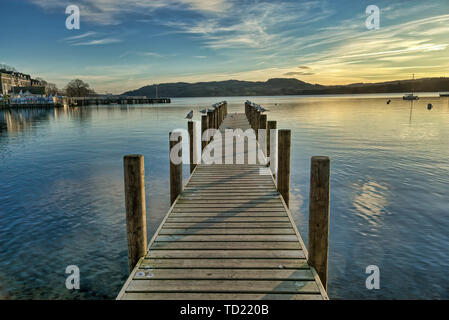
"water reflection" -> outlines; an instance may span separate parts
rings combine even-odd
[[[35,123],[39,121],[48,120],[52,115],[51,109],[45,108],[27,108],[25,109],[6,109],[0,111],[0,133],[3,131],[7,131],[11,133],[29,130],[33,125]]]
[[[381,227],[382,220],[385,214],[388,214],[387,210],[388,202],[387,198],[390,191],[388,187],[384,184],[379,183],[373,180],[355,184],[354,188],[359,194],[355,196],[353,203],[357,216],[367,223],[373,228],[377,228]]]

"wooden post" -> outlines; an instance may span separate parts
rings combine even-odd
[[[170,204],[173,204],[177,197],[182,191],[182,162],[179,164],[175,164],[170,160]],[[170,155],[172,148],[179,142],[182,146],[182,137],[180,133],[175,133],[174,134],[174,140],[178,134],[178,140],[173,142],[170,138],[172,136],[172,132],[170,132],[169,135]],[[182,157],[182,149],[181,147],[179,154],[180,157]]]
[[[209,111],[207,112],[208,118],[208,129],[213,129],[214,127],[214,119],[213,115],[214,115],[213,111]]]
[[[191,120],[188,123],[189,142],[190,160],[190,173],[192,173],[196,166],[197,158],[198,147],[197,138],[197,123]]]
[[[203,137],[204,132],[207,130],[208,126],[208,117],[207,115],[203,115],[202,117],[201,128],[201,137]],[[202,149],[201,148],[201,153],[203,152],[205,147],[206,147],[207,143],[206,141],[202,141],[201,143]]]
[[[282,129],[278,131],[278,166],[277,188],[286,203],[287,207],[289,207],[289,197],[290,175],[290,165],[291,143],[291,130]]]
[[[330,200],[330,158],[321,156],[314,156],[311,160],[310,191],[309,202],[309,249],[308,256],[309,264],[315,268],[325,289],[327,288],[328,253],[329,232]]]
[[[268,121],[267,124],[267,157],[270,157],[271,135],[271,129],[275,129],[277,128],[277,124],[276,121]]]
[[[255,109],[252,105],[250,108],[250,122],[251,128],[255,129],[254,128],[255,123],[254,121],[255,113]]]
[[[219,125],[219,119],[218,108],[214,110],[215,125],[215,129],[218,129]]]
[[[263,148],[263,150],[262,150],[265,156],[267,156],[267,137],[268,139],[267,130],[267,115],[261,114],[260,117],[260,125],[259,129],[265,130],[265,141],[262,146]]]
[[[128,253],[129,271],[131,272],[140,258],[146,254],[147,250],[147,237],[146,216],[145,187],[144,158],[142,155],[134,154],[132,155],[126,155],[124,158],[124,174],[125,196],[126,218]]]
[[[254,130],[255,130],[256,136],[257,142],[259,138],[258,131],[260,127],[260,121],[261,115],[260,111],[256,111],[255,116],[255,126]]]

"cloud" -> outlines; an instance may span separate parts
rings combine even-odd
[[[234,2],[232,9],[218,15],[206,16],[201,19],[195,19],[191,21],[159,21],[166,26],[172,28],[174,32],[190,34],[200,41],[204,47],[215,49],[237,49],[248,48],[260,50],[266,52],[281,47],[284,42],[296,40],[297,36],[290,35],[291,31],[297,30],[312,23],[328,18],[334,13],[322,1],[294,2],[247,1],[249,2]]]
[[[286,72],[288,73],[284,73],[283,75],[288,76],[293,76],[308,75],[314,75],[314,73],[312,72]]]
[[[162,55],[158,53],[154,52],[149,52],[149,51],[147,52],[142,52],[141,55],[155,57],[162,57]]]
[[[101,45],[117,43],[122,42],[122,40],[121,39],[111,38],[104,38],[102,39],[97,39],[84,42],[73,43],[72,45],[77,46],[86,46]]]
[[[75,3],[80,9],[82,19],[98,25],[117,25],[122,23],[122,19],[130,14],[150,14],[157,10],[163,9],[184,10],[195,11],[207,13],[220,13],[229,9],[231,5],[228,1],[224,0],[80,0]],[[47,11],[62,11],[69,5],[74,4],[72,0],[30,0],[31,2]]]
[[[63,41],[73,46],[88,46],[103,45],[116,43],[123,42],[120,38],[108,36],[92,31],[91,31],[77,35],[64,38]]]
[[[65,38],[64,40],[69,41],[77,40],[81,39],[95,35],[96,35],[96,32],[91,31],[78,35]]]

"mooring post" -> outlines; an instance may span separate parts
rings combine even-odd
[[[129,272],[131,272],[140,258],[146,254],[147,250],[147,235],[146,218],[145,185],[144,160],[143,155],[133,154],[124,156],[124,176],[125,196],[126,218],[127,239],[128,251]]]
[[[223,103],[221,107],[221,123],[222,123],[225,117],[225,103]]]
[[[201,137],[203,137],[204,133],[207,129],[208,123],[208,115],[203,115],[201,121]],[[206,141],[202,141],[201,147],[201,155],[204,150],[205,146],[206,148],[207,143]]]
[[[267,137],[268,139],[267,130],[267,115],[261,114],[260,117],[259,129],[265,131],[265,134],[262,135],[262,137],[265,137],[265,141],[262,141],[262,150],[265,156],[267,156]]]
[[[213,111],[209,111],[207,112],[208,118],[208,129],[212,129],[214,128],[213,115]]]
[[[260,129],[261,115],[260,111],[257,110],[256,112],[255,121],[255,128],[256,138],[258,142],[259,140],[259,134],[258,130]]]
[[[309,202],[309,247],[308,256],[309,264],[316,270],[325,289],[327,288],[328,254],[329,231],[330,201],[330,158],[322,156],[314,156],[311,160],[310,189]]]
[[[198,145],[197,140],[197,122],[190,120],[188,123],[189,142],[190,160],[190,173],[192,173],[196,166],[197,160]]]
[[[255,107],[253,106],[251,106],[251,126],[254,130],[255,128]]]
[[[277,128],[277,124],[276,121],[268,121],[267,124],[267,158],[270,157],[271,139],[271,130]]]
[[[289,207],[289,197],[290,175],[290,166],[291,144],[291,130],[284,129],[278,131],[278,167],[277,188],[286,203],[287,207]]]
[[[219,108],[215,109],[215,129],[218,129],[219,125],[219,109],[217,109]]]
[[[178,155],[182,160],[182,135],[178,132],[174,133],[170,132],[169,135],[169,139],[170,151],[169,149],[170,159],[170,204],[173,204],[177,197],[182,191],[182,161],[178,164],[174,163],[172,157],[172,149],[179,141],[179,151]]]

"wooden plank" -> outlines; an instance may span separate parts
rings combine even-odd
[[[214,249],[223,250],[249,249],[254,250],[264,250],[266,249],[271,250],[278,249],[291,250],[296,249],[301,250],[299,243],[293,242],[180,242],[174,241],[176,242],[158,242],[153,244],[152,249],[165,249],[163,250],[181,249],[210,250]]]
[[[163,227],[170,228],[195,228],[193,229],[200,228],[265,228],[269,227],[280,228],[291,228],[291,224],[288,222],[263,222],[255,223],[249,222],[223,223],[219,222],[211,223],[174,223],[170,222],[170,223],[166,222]]]
[[[143,259],[140,265],[140,269],[148,268],[152,269],[157,268],[212,268],[225,269],[229,268],[234,269],[273,269],[271,268],[280,269],[309,269],[306,259],[232,259],[226,258],[228,259]]]
[[[191,279],[230,280],[237,279],[242,280],[285,280],[308,281],[315,280],[312,272],[308,269],[268,269],[263,270],[259,269],[139,269],[133,279],[140,280],[150,279],[154,280],[183,279]]]
[[[211,181],[206,182],[193,182],[188,184],[186,188],[222,188],[226,187],[229,188],[238,187],[241,189],[245,188],[250,189],[256,188],[257,189],[269,189],[274,190],[274,186],[270,182],[248,181],[216,181],[218,182]]]
[[[232,196],[228,195],[220,195],[212,194],[208,195],[196,194],[193,194],[189,195],[184,195],[180,197],[180,200],[224,200],[228,199],[237,200],[245,200],[249,201],[254,200],[275,199],[277,199],[277,196],[269,195],[257,195],[245,196],[239,195],[237,194]]]
[[[233,241],[298,241],[296,235],[253,235],[247,234],[245,235],[183,235],[177,236],[159,235],[155,240],[155,242],[170,241]]]
[[[132,281],[125,292],[199,292],[203,293],[208,292],[228,292],[251,293],[255,292],[262,293],[305,293],[320,294],[319,289],[314,281],[300,281],[290,280],[286,281],[260,280],[199,280],[140,280],[136,281]]]
[[[211,229],[171,229],[163,227],[160,231],[160,235],[216,235],[256,235],[291,235],[295,234],[294,229],[284,228],[267,228],[247,229],[239,228],[235,229],[225,228],[221,229],[217,228]]]
[[[237,204],[229,203],[201,203],[201,208],[205,209],[206,208],[212,208],[216,207],[223,208],[282,208],[282,204],[279,202],[272,203],[268,202],[269,203],[261,202],[246,202],[244,203]],[[194,202],[195,201],[189,201],[191,202],[177,204],[175,208],[177,209],[180,208],[196,208],[200,205],[199,204]]]
[[[132,292],[126,292],[123,297],[124,300],[323,300],[322,296],[318,294],[293,294],[253,293],[249,294],[241,293],[189,293],[181,292],[183,293],[173,292],[166,293]]]
[[[282,205],[279,199],[273,198],[267,198],[265,199],[229,199],[210,199],[206,200],[194,199],[187,200],[183,199],[179,199],[177,203],[177,207],[178,206],[185,204],[221,204],[219,205],[226,204],[233,204],[232,207],[239,206],[243,204],[278,204],[279,206],[283,206]]]
[[[231,213],[248,212],[285,212],[282,208],[276,207],[252,207],[230,208],[214,207],[206,208],[198,207],[200,208],[190,207],[175,207],[172,212],[212,212],[216,213],[223,212]]]
[[[237,191],[230,190],[226,191],[226,190],[222,191],[218,190],[201,190],[197,191],[185,191],[182,195],[182,197],[195,196],[204,196],[202,197],[211,196],[228,196],[226,197],[242,196],[243,194],[249,197],[250,196],[264,197],[265,196],[279,197],[279,194],[272,191],[267,190],[261,191],[262,190],[247,191],[244,193]]]
[[[285,212],[266,212],[258,211],[256,212],[237,212],[233,213],[225,212],[187,212],[174,212],[169,218],[184,217],[288,217]]]
[[[176,215],[171,215],[166,221],[166,223],[192,223],[196,222],[197,223],[201,222],[205,223],[226,222],[284,222],[288,222],[290,221],[287,216],[283,217],[187,217]]]
[[[223,189],[232,190],[235,188],[240,191],[242,190],[255,191],[267,191],[271,192],[275,191],[274,186],[266,184],[254,182],[247,183],[241,182],[224,182],[226,183],[219,182],[215,183],[214,181],[209,183],[205,183],[199,184],[200,183],[186,185],[186,187],[189,191],[198,189],[199,190],[209,189],[214,190],[225,190]]]
[[[146,258],[198,258],[206,258],[210,259],[223,258],[251,258],[280,259],[295,258],[295,259],[306,258],[302,250],[247,250],[242,249],[240,250],[235,249],[225,250],[175,250],[171,250],[155,249],[151,248],[147,253]]]

